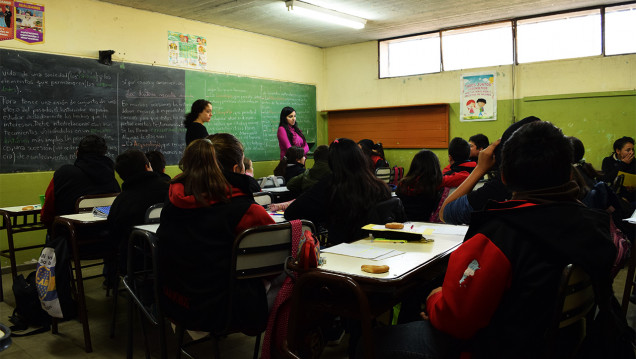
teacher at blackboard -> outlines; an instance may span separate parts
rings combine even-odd
[[[281,112],[279,125],[277,134],[280,150],[280,158],[283,158],[288,148],[292,146],[296,146],[304,149],[305,156],[309,152],[309,147],[305,138],[302,132],[299,128],[296,121],[296,111],[291,107],[284,107]]]
[[[212,106],[209,101],[202,99],[198,99],[192,104],[190,113],[185,116],[184,126],[186,127],[186,146],[196,139],[201,139],[208,136],[207,130],[203,124],[210,121],[212,113]]]

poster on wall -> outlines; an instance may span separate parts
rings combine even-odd
[[[205,37],[168,31],[168,40],[169,64],[175,66],[193,69],[206,69],[207,63],[207,42]]]
[[[16,1],[14,2],[15,18],[15,38],[20,41],[30,44],[38,44],[44,42],[44,6],[36,4]]]
[[[10,40],[14,38],[13,15],[13,0],[0,0],[0,41],[5,40]]]
[[[482,73],[480,74],[461,75],[460,121],[492,121],[496,120],[496,113],[497,107],[495,73]]]

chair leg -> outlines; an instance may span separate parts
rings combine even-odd
[[[52,325],[51,330],[52,334],[58,334],[58,319],[53,317],[52,318]]]
[[[622,301],[622,309],[624,314],[626,315],[629,304],[629,298],[631,294],[631,291],[633,287],[634,275],[636,268],[636,243],[632,243],[631,254],[628,265],[628,269],[626,279]]]
[[[144,341],[145,351],[146,355],[146,359],[150,359],[150,342],[148,338],[149,336],[148,334],[147,321],[141,309],[138,309],[138,315],[140,318],[141,325],[142,329],[142,333]]]
[[[75,273],[75,279],[77,290],[77,294],[79,317],[83,327],[83,331],[85,344],[85,351],[88,353],[92,352],[92,346],[86,305],[86,301],[83,283],[83,279],[81,269],[80,260],[74,257]]]
[[[255,344],[254,348],[253,359],[258,359],[258,356],[260,347],[261,339],[261,334],[263,333],[259,333],[256,337],[255,340]]]
[[[184,334],[185,330],[182,326],[178,325],[176,327],[176,359],[180,359],[181,357],[181,352],[184,338]]]
[[[115,337],[115,328],[116,324],[117,312],[118,296],[119,292],[118,290],[120,282],[120,278],[121,277],[117,276],[115,286],[113,290],[112,307],[112,314],[110,332],[110,337],[111,339]]]
[[[134,304],[133,299],[129,294],[128,298],[127,311],[127,359],[133,359],[133,332],[134,334],[133,328]]]

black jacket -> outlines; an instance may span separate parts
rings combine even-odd
[[[205,138],[208,136],[208,131],[204,125],[197,122],[192,122],[187,126],[186,137],[186,148],[193,140]]]

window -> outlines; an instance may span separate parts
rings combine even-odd
[[[517,47],[518,62],[521,63],[601,55],[601,23],[600,10],[592,10],[521,20],[517,22]]]
[[[393,40],[389,40],[380,42],[380,78],[412,75],[429,73],[440,72],[440,42],[439,33],[431,34]]]
[[[443,66],[443,70],[453,70],[509,64],[513,64],[513,48],[512,29],[511,22],[506,22],[455,30],[451,30],[442,32]]]
[[[636,53],[636,4],[613,7],[606,8],[605,15],[605,53],[608,55],[631,53]]]

